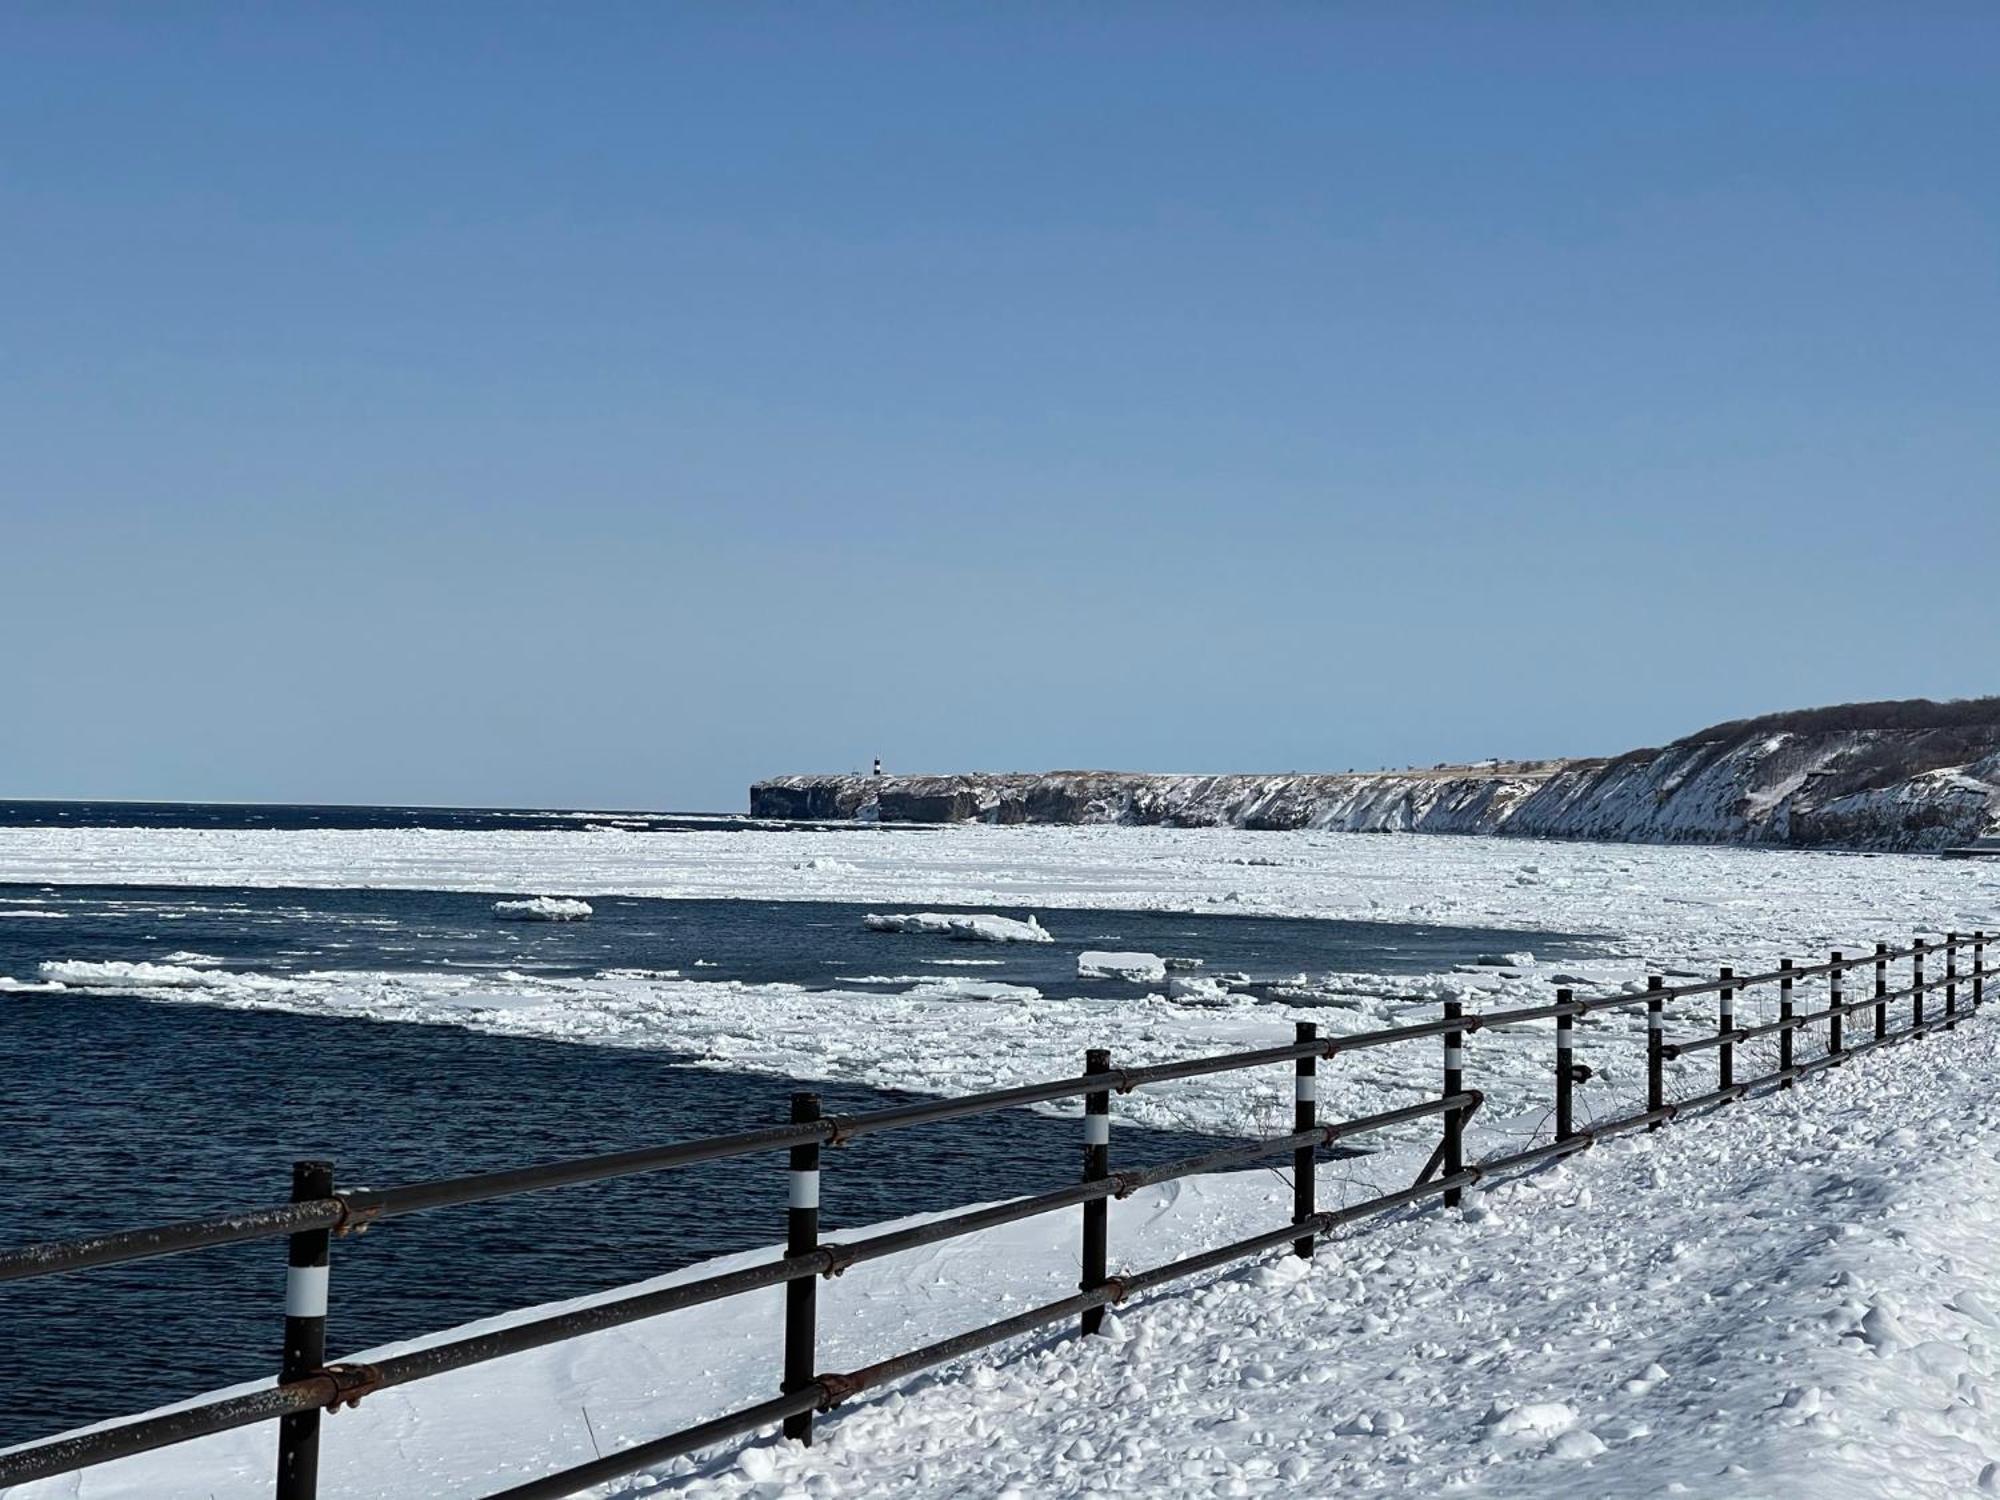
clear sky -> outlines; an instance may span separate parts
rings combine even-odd
[[[2000,11],[1991,6],[690,5],[95,5],[14,0],[0,26],[0,794],[738,808],[757,774],[846,768],[1310,769],[1621,749],[1746,713],[1850,698],[2000,692]]]

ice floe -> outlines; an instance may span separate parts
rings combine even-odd
[[[593,909],[586,901],[542,896],[529,899],[504,900],[493,903],[494,916],[503,920],[536,921],[570,921],[587,919],[593,915]]]
[[[1141,983],[1160,983],[1166,979],[1167,963],[1161,956],[1147,952],[1090,950],[1079,954],[1077,962],[1078,977],[1084,979],[1120,979]]]
[[[912,933],[938,935],[961,941],[1047,943],[1053,939],[1032,914],[1022,921],[991,914],[966,915],[929,912],[883,914],[869,913],[864,916],[864,925],[871,930],[888,933]]]

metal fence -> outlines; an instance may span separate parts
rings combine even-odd
[[[1984,1003],[1985,934],[1979,933],[1799,967],[1671,985],[1654,976],[1646,989],[1581,999],[1564,987],[1553,1004],[1474,1014],[1447,1000],[1438,1019],[1377,1031],[1320,1037],[1313,1022],[1299,1022],[1291,1044],[1141,1067],[1121,1067],[1093,1048],[1080,1076],[851,1115],[823,1117],[816,1094],[796,1094],[789,1124],[737,1134],[381,1190],[336,1191],[331,1163],[297,1163],[289,1205],[0,1252],[0,1280],[23,1280],[270,1237],[289,1240],[282,1369],[274,1386],[0,1453],[0,1486],[17,1484],[263,1422],[278,1421],[277,1500],[316,1497],[321,1413],[384,1389],[690,1307],[781,1285],[787,1294],[777,1395],[748,1407],[500,1492],[489,1500],[550,1500],[780,1423],[787,1435],[810,1443],[812,1418],[872,1388],[1046,1326],[1075,1320],[1084,1335],[1096,1331],[1108,1305],[1282,1246],[1309,1258],[1318,1239],[1358,1220],[1436,1198],[1452,1206],[1468,1185],[1777,1088],[1877,1048],[1957,1026]],[[325,1361],[328,1256],[333,1239],[399,1215],[777,1150],[788,1152],[789,1206],[785,1256],[764,1264],[610,1299],[365,1363]],[[853,1371],[823,1372],[815,1360],[817,1281],[863,1262],[1070,1208],[1081,1211],[1082,1278],[1076,1294]],[[1016,1107],[1082,1099],[1084,1163],[1076,1184],[890,1231],[822,1241],[817,1223],[822,1146]],[[1109,1151],[1110,1097],[1178,1080],[1286,1065],[1295,1074],[1293,1131],[1146,1168],[1113,1171]],[[1108,1202],[1156,1183],[1289,1158],[1294,1199],[1291,1221],[1240,1240],[1141,1271],[1109,1273]],[[1464,1082],[1467,1035],[1554,1022],[1552,1131],[1527,1145],[1467,1163],[1465,1130],[1484,1098]],[[1351,1052],[1443,1038],[1441,1090],[1404,1107],[1328,1123],[1317,1118],[1317,1064]],[[1318,1154],[1353,1138],[1433,1119],[1440,1121],[1435,1148],[1413,1183],[1330,1208],[1315,1202]],[[1577,1092],[1593,1071],[1575,1060],[1580,1035],[1626,1011],[1645,1014],[1645,1105],[1578,1125]],[[1713,1027],[1669,1040],[1667,1008],[1714,996]],[[1891,990],[1890,965],[1908,962],[1910,983]],[[1799,1010],[1801,987],[1825,998],[1819,1009]],[[1713,1080],[1698,1076],[1713,1052]]]

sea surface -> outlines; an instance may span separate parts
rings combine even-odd
[[[213,971],[282,975],[337,970],[584,976],[617,969],[678,972],[692,978],[849,989],[874,977],[895,978],[913,967],[1082,996],[1130,994],[1124,980],[1080,980],[1076,958],[1085,950],[1133,950],[1199,960],[1203,969],[1249,975],[1252,993],[1309,972],[1425,973],[1525,948],[1547,958],[1585,951],[1588,939],[1559,933],[1278,917],[1037,907],[1033,912],[1053,936],[1048,943],[966,943],[938,936],[870,931],[862,919],[872,911],[961,911],[950,905],[590,896],[588,921],[498,921],[495,893],[385,889],[52,886],[0,883],[0,978],[34,981],[43,963],[82,961],[191,965]],[[978,910],[1025,919],[1030,911],[988,906]]]
[[[489,1035],[457,1027],[240,1009],[72,988],[0,993],[0,1244],[18,1245],[282,1201],[293,1159],[329,1156],[343,1184],[385,1185],[745,1129],[784,1120],[795,1079],[697,1068],[672,1052]],[[1429,972],[1510,948],[1551,956],[1588,951],[1588,939],[1560,934],[1145,912],[1038,910],[1055,943],[987,945],[866,931],[860,905],[592,897],[593,917],[577,924],[496,921],[491,892],[0,886],[0,978],[32,985],[47,962],[163,963],[247,976],[331,970],[558,975],[638,968],[832,990],[929,962],[987,961],[951,972],[1083,996],[1124,982],[1077,980],[1075,955],[1085,947],[1138,949],[1192,958],[1272,985],[1307,971]],[[413,1216],[335,1244],[330,1344],[336,1355],[514,1308],[594,1291],[783,1238],[783,1158],[773,1155]],[[283,1244],[273,1241],[0,1287],[0,1443],[17,1442],[273,1372],[282,1332]],[[828,1166],[822,1200],[829,1230],[1044,1188],[1075,1179],[1076,1122],[1017,1111],[860,1141]],[[398,823],[415,809],[171,809],[152,804],[150,826],[538,826],[513,813],[446,810],[439,818],[507,821]],[[1121,1127],[1114,1146],[1122,1162],[1156,1161],[1213,1149],[1215,1138]],[[112,827],[137,814],[105,804],[10,804],[0,814]],[[856,1112],[918,1097],[839,1083],[812,1083],[830,1112]]]
[[[198,803],[35,800],[0,800],[0,827],[108,827],[289,830],[316,829],[358,830],[420,828],[460,831],[587,830],[600,827],[634,831],[753,830],[801,826],[866,833],[926,831],[925,825],[877,825],[844,820],[827,823],[781,822],[732,814],[596,810],[456,808],[340,804]]]

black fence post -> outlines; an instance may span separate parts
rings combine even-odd
[[[1443,1170],[1447,1177],[1456,1176],[1463,1168],[1463,1111],[1458,1108],[1448,1108],[1444,1115]],[[1456,1028],[1444,1032],[1444,1092],[1448,1098],[1463,1091],[1463,1032]],[[1450,999],[1443,1002],[1444,1019],[1457,1022],[1462,1016],[1462,1001]],[[1462,1199],[1461,1190],[1455,1186],[1445,1190],[1443,1201],[1446,1208],[1457,1207]]]
[[[1656,1111],[1664,1108],[1664,997],[1659,992],[1664,989],[1664,977],[1655,975],[1648,978],[1647,1029],[1647,1045],[1648,1111]],[[1648,1124],[1648,1131],[1658,1130],[1664,1122],[1657,1119]]]
[[[1972,1008],[1976,1011],[1983,1002],[1983,982],[1985,971],[1984,958],[1985,935],[1983,930],[1973,933],[1973,946]]]
[[[1913,1025],[1921,1026],[1924,1019],[1925,964],[1925,944],[1922,938],[1915,938],[1913,945]]]
[[[1575,1078],[1573,1016],[1564,1013],[1556,1018],[1556,1138],[1559,1142],[1569,1140],[1574,1134],[1573,1095]],[[1560,987],[1556,993],[1558,1004],[1567,1005],[1573,1003],[1573,990]]]
[[[1794,1013],[1794,979],[1791,972],[1795,967],[1793,959],[1783,959],[1780,964],[1782,975],[1780,982],[1780,1046],[1779,1069],[1782,1076],[1779,1088],[1792,1089],[1795,1081],[1789,1074],[1794,1064],[1795,1030],[1792,1024]]]
[[[1723,987],[1719,991],[1718,1031],[1726,1036],[1734,1032],[1734,989],[1730,982],[1734,979],[1733,967],[1721,967],[1719,977]],[[1718,1086],[1724,1090],[1733,1086],[1734,1043],[1725,1041],[1718,1046]]]
[[[1887,1012],[1886,997],[1888,990],[1888,946],[1886,942],[1877,942],[1875,946],[1875,996],[1877,1002],[1875,1008],[1875,1036],[1878,1041],[1887,1036]]]
[[[1831,959],[1832,965],[1829,978],[1829,1010],[1828,1053],[1836,1062],[1841,1058],[1843,1047],[1843,1020],[1842,1007],[1844,1003],[1843,964],[1843,952],[1834,950]]]
[[[1080,1290],[1095,1291],[1108,1280],[1108,1199],[1099,1198],[1083,1204],[1082,1275]],[[1085,1095],[1085,1144],[1083,1181],[1099,1181],[1109,1175],[1108,1145],[1109,1144],[1109,1088]],[[1092,1075],[1109,1073],[1111,1065],[1108,1049],[1089,1049],[1086,1054],[1085,1074]],[[1079,1327],[1084,1336],[1100,1332],[1105,1310],[1100,1306],[1083,1311]]]
[[[1955,1029],[1957,1009],[1957,947],[1960,937],[1955,931],[1946,934],[1945,959],[1945,1014],[1949,1018],[1946,1023],[1947,1029]]]
[[[297,1232],[288,1238],[285,1329],[280,1381],[299,1380],[323,1368],[325,1358],[330,1229]],[[315,1409],[280,1417],[276,1485],[276,1500],[316,1500],[322,1411]],[[333,1164],[323,1159],[294,1162],[291,1199],[295,1204],[333,1197]]]
[[[1315,1214],[1315,1188],[1316,1150],[1310,1143],[1295,1149],[1293,1163],[1294,1185],[1294,1222],[1303,1224]],[[1305,1054],[1295,1061],[1295,1132],[1306,1132],[1316,1128],[1316,1054]],[[1317,1041],[1317,1023],[1301,1021],[1295,1025],[1295,1039],[1301,1046]],[[1308,1233],[1293,1242],[1295,1256],[1311,1259],[1314,1248],[1314,1237]]]
[[[815,1377],[817,1277],[806,1276],[786,1282],[783,1377],[781,1390],[787,1393],[811,1385]],[[817,1140],[791,1146],[789,1156],[789,1196],[786,1251],[788,1258],[810,1253],[819,1247],[820,1144]],[[795,1124],[817,1122],[821,1117],[820,1095],[804,1090],[791,1096],[791,1121]],[[812,1413],[804,1411],[784,1418],[783,1435],[810,1447],[812,1440]]]

